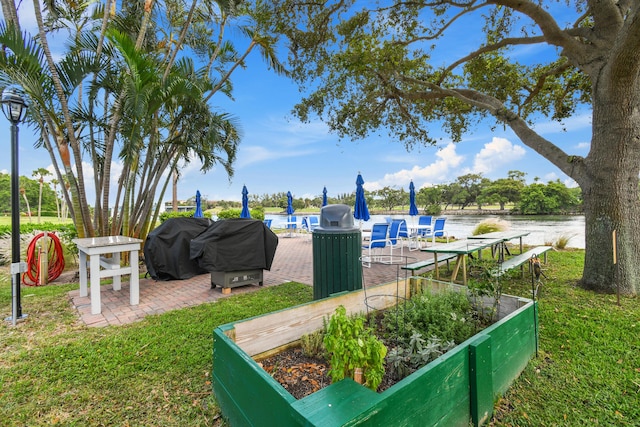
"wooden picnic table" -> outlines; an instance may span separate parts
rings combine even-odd
[[[505,252],[509,255],[511,255],[507,246],[506,247],[506,242],[514,239],[519,239],[520,254],[523,254],[523,242],[522,238],[530,234],[530,231],[498,231],[472,236],[468,236],[467,239],[472,240],[499,239],[501,240],[499,243],[492,247],[492,254],[495,258],[496,251],[500,257],[500,261],[504,261]]]
[[[462,265],[463,275],[463,284],[467,286],[467,278],[466,257],[474,252],[478,252],[485,248],[494,246],[504,241],[499,238],[486,238],[484,239],[470,239],[435,245],[430,247],[422,248],[421,250],[428,253],[432,253],[434,257],[434,261],[436,280],[439,280],[438,255],[444,253],[450,254],[452,253],[457,255],[455,268],[451,280],[452,282],[456,280],[458,272]]]

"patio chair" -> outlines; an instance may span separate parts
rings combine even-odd
[[[436,237],[446,237],[447,244],[449,240],[448,233],[444,230],[446,217],[441,217],[436,219],[434,225],[431,230],[429,230],[424,234],[423,238],[428,239],[432,239],[432,241],[435,245]]]
[[[319,220],[318,216],[309,216],[309,227],[311,232],[313,232],[319,225]]]
[[[388,236],[389,224],[385,223],[377,223],[372,225],[371,234],[371,238],[362,245],[363,251],[366,251],[366,255],[363,255],[362,260],[362,265],[365,267],[370,267],[373,259],[379,258],[381,254],[376,254],[373,252],[381,252],[386,247],[390,245],[390,242]]]
[[[410,246],[410,250],[416,250],[422,248],[421,240],[425,240],[425,235],[431,230],[432,224],[432,216],[428,215],[421,215],[418,219],[418,226],[414,229],[412,235],[409,237],[414,240],[414,244]]]
[[[389,240],[391,260],[393,261],[393,249],[400,248],[400,253],[402,257],[403,251],[404,241],[408,236],[408,231],[405,219],[393,219],[390,225],[389,230]]]
[[[304,231],[309,232],[313,232],[315,228],[319,227],[319,220],[317,216],[305,216],[302,220],[301,227]]]
[[[271,228],[272,220],[273,219],[264,219],[263,222],[268,228]]]

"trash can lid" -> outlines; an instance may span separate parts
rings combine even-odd
[[[313,231],[336,232],[351,232],[358,229],[354,225],[353,215],[352,215],[350,206],[343,204],[334,204],[330,205],[327,205],[321,208],[319,223],[319,226]]]

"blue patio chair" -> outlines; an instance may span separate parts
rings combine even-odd
[[[317,216],[305,216],[302,220],[301,227],[304,231],[312,233],[319,225],[319,220]]]
[[[418,224],[417,234],[420,236],[424,236],[428,232],[428,228],[432,226],[432,216],[431,216],[424,215],[419,217]]]
[[[310,231],[314,231],[319,225],[319,220],[318,216],[309,216],[309,225]]]
[[[363,251],[366,251],[366,255],[363,255],[362,260],[363,267],[371,267],[371,261],[377,257],[379,258],[380,254],[377,255],[373,252],[381,252],[386,247],[390,245],[388,236],[389,224],[385,223],[377,223],[372,225],[371,234],[371,239],[362,245]]]
[[[263,222],[268,228],[271,228],[272,220],[273,219],[264,219]]]
[[[435,222],[431,230],[428,231],[422,238],[428,239],[432,239],[432,242],[435,244],[436,237],[446,237],[447,244],[449,240],[448,233],[444,230],[446,217],[439,217],[441,218],[436,218]]]

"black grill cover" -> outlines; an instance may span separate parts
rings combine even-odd
[[[200,267],[208,271],[223,271],[227,272],[256,269],[270,269],[273,261],[278,242],[278,238],[262,221],[253,219],[238,219],[218,220],[191,241],[190,252],[192,260],[197,260]]]
[[[214,222],[207,218],[194,218],[179,217],[167,219],[159,226],[150,232],[145,242],[143,250],[145,263],[150,276],[156,280],[165,280],[186,279],[209,272],[200,267],[196,261],[190,259],[190,244],[191,240],[206,230]]]

